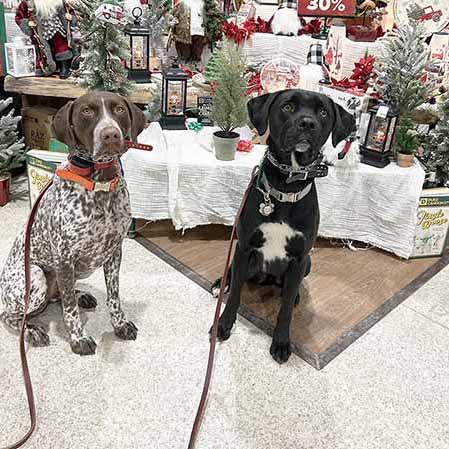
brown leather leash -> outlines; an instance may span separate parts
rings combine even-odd
[[[20,352],[22,368],[30,417],[30,428],[26,434],[17,442],[1,449],[17,449],[23,446],[27,442],[34,432],[37,424],[35,402],[31,378],[26,353],[25,343],[26,325],[26,317],[30,301],[30,256],[31,236],[32,228],[39,204],[47,190],[52,185],[53,181],[51,179],[40,193],[31,210],[27,223],[25,233],[24,263],[25,275],[25,293],[24,310],[19,341]],[[224,297],[234,241],[236,234],[237,225],[255,179],[258,167],[255,167],[252,173],[251,179],[245,192],[234,222],[231,234],[228,250],[226,262],[216,306],[210,339],[210,344],[208,360],[204,384],[200,401],[191,433],[188,449],[194,449],[197,436],[205,409],[211,380],[215,354],[218,321]]]
[[[29,215],[25,230],[24,255],[25,285],[24,314],[22,321],[19,342],[20,353],[22,369],[28,404],[31,424],[27,433],[17,442],[2,449],[17,449],[24,445],[32,435],[37,425],[35,402],[31,378],[26,353],[25,343],[26,325],[26,319],[30,301],[30,256],[31,236],[32,228],[37,210],[40,202],[46,192],[53,182],[51,179],[41,191],[34,204]]]
[[[215,355],[215,351],[217,336],[218,321],[220,316],[221,307],[223,303],[224,296],[230,264],[232,251],[237,227],[241,214],[249,196],[250,191],[257,176],[258,165],[256,166],[252,173],[251,179],[245,192],[234,222],[230,239],[225,267],[221,283],[215,311],[210,339],[210,344],[208,360],[205,378],[201,397],[192,429],[189,442],[188,449],[194,449],[198,432],[200,428],[202,419],[206,406],[207,398],[210,386]]]

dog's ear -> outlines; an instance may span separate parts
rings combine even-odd
[[[251,122],[257,130],[259,136],[263,136],[266,132],[268,128],[269,124],[269,115],[271,107],[273,103],[281,92],[277,92],[275,93],[267,94],[251,99],[247,104],[249,118]]]
[[[54,136],[60,141],[64,143],[71,148],[76,147],[76,139],[73,132],[72,117],[73,101],[69,101],[66,105],[59,109],[53,119],[52,124],[52,131]]]
[[[131,121],[130,137],[133,142],[136,142],[138,135],[142,132],[145,127],[146,123],[146,118],[143,112],[134,104],[127,98],[123,97],[128,109]]]
[[[334,102],[334,109],[335,117],[334,126],[332,132],[332,143],[335,148],[342,140],[343,140],[351,134],[356,128],[355,120],[352,114],[348,113],[344,108]]]

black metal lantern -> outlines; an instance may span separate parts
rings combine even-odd
[[[141,23],[142,14],[143,14],[142,8],[136,7],[131,11],[134,18],[134,23],[126,27],[125,32],[129,36],[130,44],[130,59],[128,65],[128,78],[138,83],[147,83],[151,82],[150,60],[150,30]]]
[[[394,141],[394,137],[399,114],[395,109],[390,106],[383,104],[378,104],[369,111],[370,116],[364,143],[360,145],[360,151],[363,163],[374,166],[382,169],[390,163],[391,149]]]
[[[171,67],[170,69],[162,72],[162,103],[161,126],[165,129],[181,130],[186,129],[185,124],[185,118],[187,98],[187,82],[189,78],[179,67]]]

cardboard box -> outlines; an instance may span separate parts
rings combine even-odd
[[[414,240],[414,249],[410,258],[438,257],[442,256],[446,249],[448,240],[449,222],[449,188],[424,189],[417,210],[417,218],[415,235]]]
[[[27,170],[29,189],[30,205],[32,206],[40,193],[48,182],[52,179],[58,166],[67,159],[67,154],[54,152],[35,150],[27,151],[26,157],[27,165]]]
[[[51,128],[53,118],[57,111],[57,109],[41,106],[33,106],[31,107],[23,108],[21,112],[22,118],[23,129],[27,146],[33,149],[44,150],[48,150],[49,142],[53,136]]]

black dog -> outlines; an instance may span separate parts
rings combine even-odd
[[[230,272],[230,294],[218,325],[218,339],[223,340],[229,339],[240,302],[241,289],[247,280],[259,280],[268,276],[280,280],[282,288],[282,301],[275,328],[270,353],[278,363],[286,362],[291,354],[289,333],[293,307],[299,300],[299,288],[303,279],[310,272],[311,262],[309,254],[316,240],[319,223],[319,210],[314,178],[327,175],[327,167],[322,164],[321,149],[332,132],[332,142],[335,147],[355,129],[354,117],[324,95],[298,90],[289,90],[262,96],[248,101],[249,118],[261,136],[269,129],[268,150],[259,171],[259,176],[253,184],[237,228],[238,241]]]

